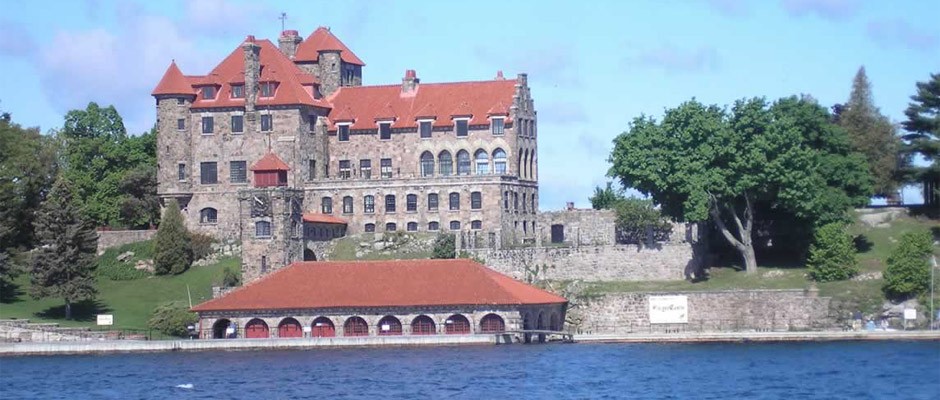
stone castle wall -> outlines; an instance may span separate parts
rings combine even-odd
[[[98,231],[97,253],[100,255],[107,249],[127,244],[148,240],[152,238],[156,234],[157,230],[119,230],[115,231]]]

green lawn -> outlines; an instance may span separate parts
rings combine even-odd
[[[394,234],[396,244],[382,250],[376,250],[372,247],[361,247],[359,243],[366,243],[373,244],[376,236],[368,233],[335,239],[333,244],[327,256],[329,260],[335,261],[348,260],[380,260],[403,259],[426,259],[431,257],[432,247],[429,243],[438,235],[425,233],[407,233],[402,232]]]

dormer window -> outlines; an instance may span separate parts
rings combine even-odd
[[[391,138],[391,123],[389,122],[381,122],[383,123],[379,123],[379,128],[380,140],[390,140]]]
[[[202,88],[202,95],[204,100],[212,100],[215,98],[216,94],[216,88],[213,86],[206,86]]]
[[[349,141],[349,125],[345,124],[343,125],[338,125],[337,127],[338,141],[344,142]]]
[[[231,90],[231,97],[234,98],[245,98],[244,85],[232,85]]]
[[[492,135],[497,136],[504,134],[504,118],[495,118],[495,117],[491,119],[491,129]]]
[[[273,97],[275,92],[276,86],[277,85],[273,82],[266,82],[261,84],[260,89],[261,87],[261,92],[260,96],[263,97]]]
[[[419,121],[420,138],[432,138],[432,121]]]
[[[455,121],[455,132],[457,137],[464,137],[468,136],[469,130],[469,119],[459,119]]]

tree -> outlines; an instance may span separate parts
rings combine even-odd
[[[454,234],[444,233],[438,235],[433,244],[431,259],[452,259],[456,257],[455,241],[456,239]]]
[[[930,273],[929,257],[932,253],[932,237],[929,231],[907,232],[902,236],[898,245],[890,254],[887,260],[887,267],[883,275],[884,281],[883,290],[888,297],[894,299],[905,299],[914,297],[927,291],[929,287]]]
[[[882,196],[887,196],[895,192],[898,187],[896,172],[898,165],[898,152],[901,145],[894,126],[886,116],[882,115],[873,102],[870,83],[867,77],[864,67],[860,67],[854,79],[850,96],[846,104],[839,109],[833,107],[837,112],[837,121],[847,132],[852,141],[853,148],[865,155],[868,164],[868,168],[874,180],[874,194]]]
[[[186,304],[177,301],[162,304],[155,308],[148,322],[149,327],[170,336],[180,337],[184,337],[188,335],[189,331],[188,327],[198,322],[198,315],[191,311]]]
[[[126,173],[120,185],[120,190],[126,196],[122,204],[120,212],[120,219],[123,224],[135,228],[145,228],[156,225],[160,217],[160,205],[157,190],[156,168],[149,165],[142,164]]]
[[[912,102],[904,112],[908,119],[901,124],[908,133],[902,137],[907,142],[902,151],[906,158],[906,164],[903,173],[906,182],[935,182],[933,200],[930,193],[924,193],[925,204],[940,204],[940,164],[936,163],[940,155],[940,113],[940,73],[930,75],[929,81],[916,83],[917,93],[911,97]],[[916,166],[911,162],[914,155],[919,155],[927,161],[927,166]]]
[[[193,255],[191,237],[184,224],[178,203],[174,198],[167,202],[165,211],[154,240],[154,272],[159,275],[168,274],[179,274],[186,271],[191,265],[193,261]]]
[[[612,182],[607,182],[606,186],[603,190],[599,186],[595,188],[595,194],[588,199],[592,203],[592,208],[596,210],[607,209],[613,209],[616,203],[620,201],[624,198],[623,194],[619,191],[614,190],[612,186]]]
[[[848,279],[858,274],[858,269],[853,238],[845,231],[845,225],[838,223],[831,223],[823,226],[816,232],[814,242],[810,248],[810,253],[807,263],[810,278],[816,281],[822,282],[842,280]]]
[[[628,130],[617,137],[610,159],[612,166],[608,174],[619,179],[625,187],[632,187],[651,197],[664,214],[678,221],[713,221],[722,236],[739,254],[748,272],[756,272],[757,263],[753,239],[756,210],[763,205],[779,210],[785,210],[793,217],[818,223],[846,217],[847,208],[866,201],[871,187],[863,159],[850,153],[844,132],[832,125],[827,111],[811,100],[789,97],[778,101],[770,108],[764,99],[738,100],[729,113],[716,106],[706,106],[694,100],[667,110],[662,123],[644,115],[633,120]]]
[[[65,319],[72,319],[71,305],[79,301],[93,299],[97,292],[95,286],[95,257],[97,246],[97,236],[92,223],[85,218],[78,208],[69,182],[60,176],[55,182],[50,192],[37,213],[35,224],[38,246],[32,257],[30,273],[31,295],[37,299],[51,297],[65,299]]]

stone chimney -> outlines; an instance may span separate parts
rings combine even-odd
[[[289,59],[293,60],[295,56],[298,45],[303,41],[297,30],[284,30],[279,38],[279,48],[282,53],[286,55]]]
[[[566,202],[566,209],[567,211],[571,211],[575,210],[575,203],[573,202]]]
[[[259,87],[258,83],[260,72],[260,46],[255,43],[255,37],[249,34],[242,46],[244,53],[244,69],[245,87],[245,112],[254,112]]]
[[[402,88],[401,90],[402,94],[413,94],[417,90],[418,86],[420,80],[416,76],[416,71],[410,69],[405,71],[405,75],[402,80]]]
[[[495,80],[501,80],[499,81],[505,80],[505,78],[502,70],[498,70],[497,73]]]

